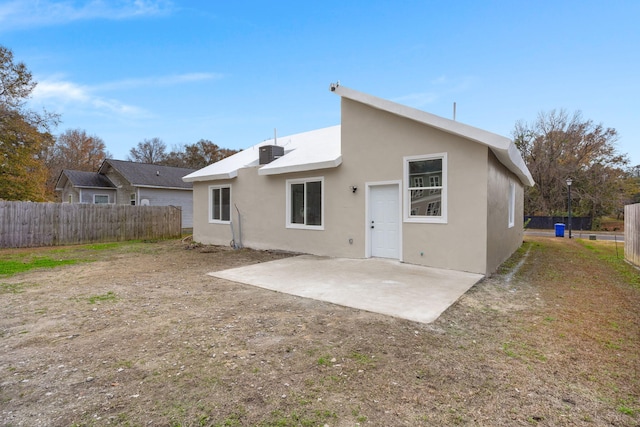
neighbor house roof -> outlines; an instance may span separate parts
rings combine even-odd
[[[188,175],[182,179],[187,182],[204,181],[236,178],[239,169],[248,167],[259,166],[259,152],[261,146],[272,145],[281,145],[284,149],[284,155],[271,162],[260,167],[258,171],[259,175],[270,175],[338,167],[342,162],[340,141],[341,129],[339,125],[330,127],[267,140],[219,161]]]
[[[67,180],[76,188],[115,188],[115,185],[105,176],[98,173],[73,170],[63,170],[58,178],[56,185],[56,190],[62,190],[64,186],[64,181]]]
[[[98,172],[103,175],[110,167],[118,172],[133,186],[155,188],[186,189],[192,189],[192,183],[182,181],[182,177],[195,171],[195,169],[174,167],[110,159],[106,159],[102,164]]]
[[[445,132],[463,137],[489,147],[501,163],[517,176],[524,185],[533,186],[535,183],[519,151],[511,139],[465,124],[438,116],[416,109],[354,90],[337,84],[332,84],[329,89],[343,98],[350,99],[377,109],[427,125]]]

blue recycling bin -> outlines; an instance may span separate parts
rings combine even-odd
[[[565,229],[565,224],[563,223],[556,223],[555,226],[555,236],[558,237],[564,237]]]

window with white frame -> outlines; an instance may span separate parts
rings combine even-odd
[[[508,227],[510,228],[514,227],[515,223],[515,213],[516,187],[514,182],[509,182],[508,205]]]
[[[210,201],[209,206],[209,223],[229,223],[231,219],[231,186],[209,186],[209,197]]]
[[[446,185],[447,181],[447,153],[441,153],[430,155],[404,157],[405,208],[405,221],[415,222],[446,223],[447,191]]]
[[[93,197],[94,204],[108,204],[109,202],[109,196],[107,195],[101,195],[95,194]]]
[[[314,178],[286,180],[286,228],[324,229],[323,216],[324,218],[324,202],[323,183],[324,179],[321,177]]]

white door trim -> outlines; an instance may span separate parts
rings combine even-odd
[[[401,180],[394,180],[388,181],[365,182],[365,258],[371,258],[371,236],[370,225],[371,221],[370,202],[371,187],[381,186],[396,185],[398,189],[398,228],[399,226],[398,235],[398,257],[399,261],[403,262],[403,248],[402,243],[403,229],[402,231],[403,222],[402,209],[403,205],[402,182]]]

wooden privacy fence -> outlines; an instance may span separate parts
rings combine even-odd
[[[17,202],[0,201],[0,248],[33,247],[141,239],[179,238],[181,234],[181,208],[170,206],[141,206],[119,205]]]
[[[637,204],[629,205],[625,206],[624,214],[625,226],[625,243],[624,252],[626,260],[640,267],[640,203]]]

